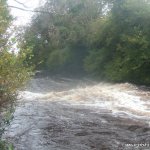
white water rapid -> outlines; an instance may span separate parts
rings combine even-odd
[[[40,78],[32,79],[25,91],[20,92],[19,98],[14,115],[14,118],[11,123],[7,128],[3,136],[4,139],[6,139],[14,144],[16,150],[122,150],[139,149],[149,150],[150,136],[150,90],[143,87],[138,87],[127,83],[121,84],[98,83],[85,79],[81,80],[65,78],[52,78]],[[147,144],[144,146],[140,145],[138,144]]]

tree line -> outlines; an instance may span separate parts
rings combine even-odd
[[[64,72],[73,74],[82,73],[90,74],[101,79],[117,82],[131,82],[141,84],[150,84],[150,11],[150,0],[76,0],[47,0],[45,5],[36,10],[49,12],[47,13],[36,13],[33,17],[31,23],[26,28],[20,43],[20,47],[22,51],[31,51],[32,57],[31,56],[27,58],[28,62],[35,65],[37,69],[41,69],[48,70],[55,73],[60,73]]]

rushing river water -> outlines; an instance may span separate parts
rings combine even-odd
[[[100,83],[98,84],[88,80],[79,80],[64,78],[48,78],[40,78],[32,79],[25,91],[20,92],[18,101],[14,115],[14,118],[9,126],[7,127],[3,137],[14,144],[16,150],[130,150],[139,149],[150,150],[150,90],[141,87],[137,87],[130,84],[116,84]]]

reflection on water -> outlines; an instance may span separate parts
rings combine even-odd
[[[79,80],[64,78],[60,78],[56,79],[52,78],[36,78],[31,81],[25,91],[20,92],[20,98],[14,115],[14,119],[3,136],[12,142],[13,142],[17,150],[84,150],[93,149],[97,150],[106,149],[129,149],[129,147],[125,147],[125,144],[132,143],[148,143],[150,139],[150,90],[144,90],[130,84],[116,84],[100,83],[98,84],[87,79]]]

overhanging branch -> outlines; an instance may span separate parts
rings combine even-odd
[[[17,9],[22,11],[33,12],[34,14],[34,12],[38,13],[42,13],[51,14],[50,12],[46,11],[35,10],[31,10],[27,9],[14,6],[8,5],[9,8],[12,8]]]
[[[21,5],[26,8],[30,8],[28,7],[23,3],[19,2],[18,0],[14,0],[15,2]]]

